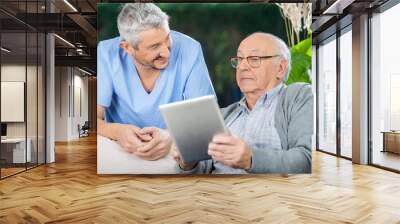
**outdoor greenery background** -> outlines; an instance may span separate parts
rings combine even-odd
[[[206,62],[221,108],[241,99],[241,94],[235,79],[235,71],[230,65],[229,58],[236,55],[236,51],[240,41],[253,32],[260,31],[271,33],[281,38],[287,43],[287,37],[285,29],[285,24],[279,9],[275,4],[256,3],[159,3],[158,6],[170,16],[170,28],[188,35],[195,39],[201,43]],[[123,5],[119,3],[100,3],[98,6],[98,41],[112,38],[119,35],[117,27],[117,16]],[[288,84],[299,81],[310,82],[308,75],[308,66],[311,65],[311,39],[302,42],[296,48],[292,48],[293,63],[297,63],[298,66],[294,66],[294,71],[297,74],[289,77]]]

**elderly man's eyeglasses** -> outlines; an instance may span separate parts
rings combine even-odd
[[[261,64],[261,60],[264,59],[269,59],[274,57],[278,57],[282,55],[273,55],[271,56],[250,56],[243,58],[244,57],[234,57],[230,59],[231,64],[233,68],[237,68],[242,61],[244,59],[246,59],[248,64],[253,68],[256,68],[260,66]]]

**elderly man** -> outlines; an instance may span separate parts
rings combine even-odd
[[[98,133],[103,136],[115,140],[127,151],[145,160],[157,160],[168,154],[172,142],[168,133],[164,130],[165,126],[158,108],[162,104],[193,98],[206,95],[215,94],[209,76],[200,44],[193,39],[181,33],[169,29],[168,16],[155,5],[148,3],[129,3],[124,6],[119,15],[117,22],[120,36],[99,43],[97,64],[98,70],[98,104],[97,108],[98,124]]]
[[[307,84],[293,84],[286,87],[284,83],[290,71],[291,58],[289,49],[283,41],[277,37],[266,33],[254,33],[243,40],[237,51],[237,56],[231,59],[231,64],[236,70],[236,77],[237,83],[245,97],[241,100],[221,110],[230,133],[215,135],[208,147],[208,152],[212,159],[194,164],[184,164],[176,152],[174,156],[178,163],[178,170],[182,173],[244,174],[249,173],[311,173],[311,140],[313,132],[313,97],[311,86]]]

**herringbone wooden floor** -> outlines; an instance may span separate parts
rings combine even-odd
[[[372,167],[355,165],[348,161],[318,152],[313,153],[313,175],[292,175],[285,177],[278,175],[238,176],[196,176],[192,177],[162,176],[131,176],[127,175],[111,176],[97,176],[96,171],[96,137],[91,137],[67,144],[57,144],[56,163],[40,167],[7,179],[0,181],[0,223],[172,223],[374,223],[400,223],[400,175]]]

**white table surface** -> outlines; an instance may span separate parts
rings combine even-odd
[[[100,174],[176,174],[175,168],[176,164],[174,160],[170,154],[161,159],[154,161],[150,161],[144,160],[138,157],[133,154],[126,152],[122,149],[118,143],[105,137],[98,135],[97,138],[97,173]]]
[[[6,139],[1,139],[1,143],[17,143],[24,142],[25,140],[25,138],[4,138]],[[28,140],[29,142],[29,137]]]
[[[25,158],[27,158],[27,162],[31,162],[31,149],[32,143],[31,138],[27,138],[25,141],[25,138],[19,138],[8,137],[1,139],[1,144],[17,144],[17,148],[16,146],[13,150],[13,163],[25,163]],[[27,155],[25,155],[25,142],[26,140],[28,144],[26,150]],[[19,145],[22,144],[21,146]]]

